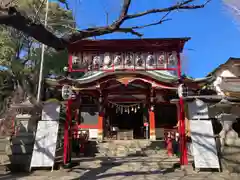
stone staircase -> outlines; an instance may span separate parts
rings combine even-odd
[[[107,141],[98,143],[97,147],[98,153],[95,155],[98,157],[123,157],[142,156],[158,156],[160,155],[167,158],[167,154],[165,149],[164,146],[163,141],[159,141],[141,140],[115,140],[111,141]]]
[[[118,165],[130,167],[131,166],[135,167],[136,166],[157,169],[162,169],[166,168],[171,169],[179,165],[179,158],[175,156],[173,157],[168,157],[166,150],[164,147],[164,141],[138,140],[114,140],[110,141],[100,142],[97,145],[97,151],[95,159],[95,164],[113,166]]]

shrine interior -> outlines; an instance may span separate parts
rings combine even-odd
[[[155,109],[155,126],[156,128],[167,127],[165,128],[169,127],[171,128],[177,125],[177,108],[175,104],[156,104]]]
[[[113,130],[114,127],[117,131],[121,131],[125,132],[132,131],[133,135],[133,139],[145,139],[150,136],[149,135],[149,128],[148,126],[148,131],[146,131],[146,127],[144,125],[145,122],[149,122],[147,108],[142,107],[137,110],[136,112],[132,111],[126,112],[120,112],[116,113],[116,107],[107,107],[106,112],[104,125],[105,127],[105,131],[104,133],[105,139],[115,139],[118,137],[114,137]],[[164,138],[163,132],[161,130],[164,128],[170,128],[170,129],[176,126],[177,124],[177,108],[175,104],[156,104],[155,107],[155,115],[156,139],[160,139]]]
[[[132,131],[134,140],[135,139],[143,139],[147,137],[145,137],[144,128],[144,118],[143,114],[144,114],[142,109],[139,109],[135,112],[132,111],[120,113],[116,113],[116,108],[114,107],[108,107],[107,112],[108,112],[107,115],[106,120],[109,122],[106,122],[106,125],[109,125],[109,128],[105,129],[111,131],[111,128],[114,127],[118,128],[119,131]]]

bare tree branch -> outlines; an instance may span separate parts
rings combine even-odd
[[[164,22],[172,20],[173,19],[164,19],[162,20],[161,20],[157,22],[144,25],[140,26],[136,26],[130,27],[133,29],[140,29],[152,26],[158,25],[163,23]]]
[[[26,17],[19,11],[14,7],[10,7],[7,11],[5,9],[5,14],[1,14],[0,17],[0,24],[2,24],[13,27],[14,28],[25,33],[26,34],[45,44],[58,50],[63,49],[66,47],[66,43],[63,39],[59,38],[49,31],[41,24],[36,23],[32,22],[32,20]]]
[[[167,20],[166,18],[170,13],[172,11],[168,11],[161,19],[161,20],[157,22],[144,25],[140,26],[133,26],[132,29],[137,29],[144,28],[157,25],[164,23],[162,22],[173,20],[168,18]]]
[[[106,26],[101,27],[89,28],[67,35],[63,37],[58,37],[47,29],[39,22],[34,22],[22,12],[12,5],[12,0],[1,0],[6,2],[0,4],[0,24],[6,25],[14,28],[24,33],[29,36],[34,38],[40,42],[46,44],[47,46],[55,48],[57,50],[61,50],[67,48],[68,44],[73,43],[80,40],[91,37],[99,36],[116,32],[129,33],[140,37],[143,35],[135,30],[138,29],[161,24],[172,19],[165,18],[173,11],[182,10],[190,10],[204,8],[207,3],[212,0],[206,0],[204,4],[196,5],[192,4],[198,0],[182,0],[174,5],[164,8],[152,9],[134,14],[129,14],[129,8],[131,4],[132,0],[123,0],[123,4],[118,19],[111,24]],[[121,27],[125,21],[138,18],[152,14],[156,13],[165,13],[165,14],[160,21],[139,26],[127,27]],[[10,2],[11,6],[8,6]]]

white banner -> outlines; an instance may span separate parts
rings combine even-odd
[[[59,123],[58,121],[39,121],[38,124],[33,151],[31,162],[30,169],[33,167],[53,167],[55,159],[55,154],[57,142],[58,133]]]
[[[32,167],[53,167],[55,159],[55,155],[57,143],[59,125],[60,107],[60,103],[55,100],[51,100],[47,102],[44,105],[42,112],[42,118],[43,119],[38,122],[37,130],[35,138],[35,142],[32,155],[30,167],[30,172]]]
[[[211,120],[190,120],[190,126],[191,136],[193,148],[193,152],[195,167],[198,168],[220,168],[219,161],[217,153],[216,142],[214,136],[212,124]]]

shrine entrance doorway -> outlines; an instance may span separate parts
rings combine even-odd
[[[108,108],[107,113],[107,120],[106,125],[108,125],[108,133],[106,133],[106,138],[117,139],[121,140],[122,139],[130,139],[128,140],[135,139],[145,139],[146,135],[144,127],[144,113],[142,109],[137,110],[136,112],[132,111],[127,112],[127,111],[120,113],[121,112],[117,113],[115,108]]]

